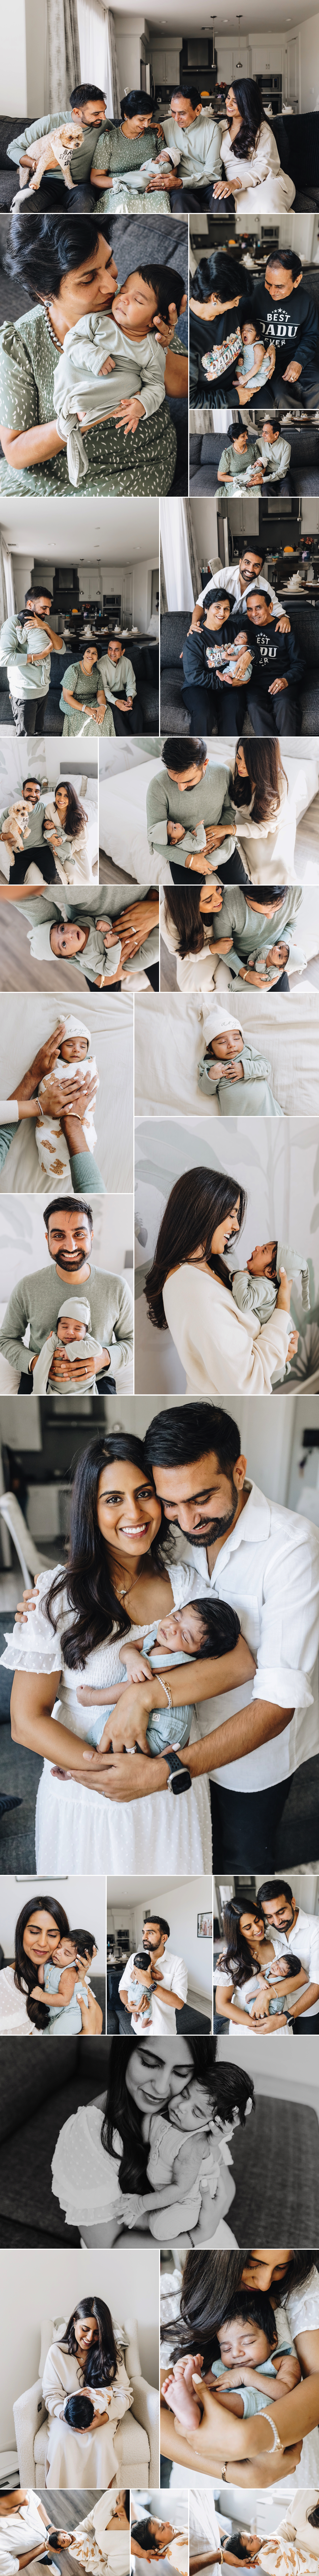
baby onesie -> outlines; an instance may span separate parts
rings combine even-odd
[[[164,402],[166,353],[156,340],[155,331],[151,331],[134,344],[122,331],[112,315],[104,316],[87,313],[65,336],[63,348],[54,377],[54,402],[60,436],[66,444],[69,479],[75,487],[88,471],[88,461],[79,424],[89,427],[97,417],[101,420],[115,412],[121,398],[137,398],[142,400],[144,416],[151,418]],[[109,375],[101,376],[101,369],[109,355],[115,358],[115,367]]]

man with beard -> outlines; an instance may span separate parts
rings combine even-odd
[[[167,2031],[172,2038],[176,2028],[176,2013],[180,2013],[187,1998],[187,1969],[182,1958],[172,1953],[168,1947],[170,1927],[166,1919],[147,1915],[143,1925],[142,1942],[145,1953],[145,1984],[149,1984],[152,2010],[152,2031]],[[120,2029],[129,2033],[130,2025],[139,2037],[144,2029],[140,2004],[127,2006],[127,1987],[136,1978],[137,1990],[141,1980],[141,1971],[135,1969],[134,1954],[131,1954],[119,1985],[119,1997],[122,2001],[119,2016]],[[151,1954],[149,1963],[147,1953]]]
[[[199,1740],[179,1753],[193,1777],[209,1769],[211,1776],[214,1869],[275,1868],[283,1814],[287,1830],[290,1777],[298,1770],[298,1798],[289,1832],[290,1864],[314,1855],[313,1803],[318,1783],[318,1653],[319,1631],[319,1538],[313,1525],[269,1499],[248,1478],[237,1425],[222,1407],[194,1402],[161,1412],[149,1426],[144,1449],[166,1520],[174,1534],[174,1605],[179,1607],[206,1585],[238,1611],[243,1635],[256,1659],[256,1673],[251,1686],[197,1705]],[[180,1589],[176,1591],[176,1562],[180,1573]]]
[[[318,314],[314,300],[307,292],[303,284],[303,273],[297,254],[288,248],[272,253],[266,265],[264,283],[256,282],[250,308],[250,319],[256,323],[265,348],[274,347],[276,358],[275,372],[271,380],[273,403],[286,409],[296,402],[297,407],[310,412],[317,408],[319,389],[319,353]],[[263,390],[254,394],[254,409],[263,408]]]
[[[18,1283],[9,1300],[0,1336],[0,1349],[11,1368],[20,1373],[19,1393],[31,1393],[35,1362],[49,1333],[56,1332],[61,1302],[61,1283],[68,1279],[68,1306],[71,1310],[74,1297],[76,1310],[82,1283],[89,1281],[89,1297],[92,1335],[102,1344],[101,1358],[96,1360],[95,1369],[102,1392],[106,1386],[114,1395],[117,1391],[115,1378],[111,1374],[111,1346],[114,1335],[116,1344],[116,1377],[122,1380],[133,1350],[133,1317],[131,1292],[121,1276],[96,1269],[92,1261],[93,1220],[91,1206],[79,1197],[53,1199],[43,1212],[48,1250],[54,1271],[47,1266],[26,1276]],[[72,1364],[61,1344],[61,1352],[55,1351],[49,1378],[54,1382],[64,1380],[68,1388],[72,1385]],[[78,1358],[76,1364],[76,1389],[84,1393],[91,1362]],[[30,1328],[29,1346],[25,1342],[24,1337],[28,1324]]]

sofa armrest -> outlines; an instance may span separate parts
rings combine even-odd
[[[47,2411],[43,2397],[42,2383],[39,2379],[15,2401],[13,2408],[21,2485],[35,2487],[34,2441],[41,2424],[47,2420]]]
[[[159,2481],[159,2392],[141,2376],[131,2379],[133,2394],[133,2416],[143,2427],[147,2433],[149,2442],[150,2454],[149,2485],[158,2487]]]

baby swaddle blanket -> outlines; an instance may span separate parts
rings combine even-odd
[[[104,316],[95,313],[85,315],[65,336],[62,352],[54,375],[54,401],[60,436],[66,444],[69,479],[74,487],[87,474],[89,462],[81,435],[80,421],[87,428],[115,412],[121,399],[138,397],[143,403],[143,411],[147,418],[153,416],[165,399],[164,384],[166,353],[157,343],[154,330],[134,345],[124,334],[112,315]],[[115,365],[110,374],[101,376],[101,369],[109,356],[114,357]]]
[[[39,1086],[38,1093],[39,1103],[43,1104],[43,1116],[35,1131],[41,1172],[60,1178],[70,1170],[70,1157],[68,1144],[61,1125],[61,1120],[45,1113],[45,1102],[48,1077],[44,1077]],[[59,1082],[68,1084],[72,1076],[82,1084],[86,1081],[88,1071],[91,1078],[96,1077],[97,1086],[99,1079],[95,1056],[91,1057],[91,1035],[89,1027],[71,1013],[65,1021],[64,1037],[67,1041],[77,1037],[85,1037],[88,1043],[86,1058],[82,1060],[75,1057],[71,1062],[65,1062],[57,1055],[53,1070]],[[92,1108],[85,1111],[82,1123],[89,1150],[93,1152],[97,1140]]]
[[[89,1328],[81,1341],[74,1340],[66,1345],[66,1354],[72,1365],[79,1357],[88,1363],[88,1374],[83,1381],[75,1377],[73,1385],[68,1383],[66,1392],[78,1395],[82,1388],[84,1393],[96,1393],[95,1360],[102,1355],[103,1345],[91,1335],[91,1319],[89,1302],[83,1298],[72,1297],[71,1305],[66,1299],[58,1311],[58,1322],[65,1317],[73,1316]],[[64,1395],[66,1390],[66,1380],[57,1378],[49,1383],[49,1374],[55,1350],[63,1356],[63,1344],[54,1329],[47,1337],[35,1365],[33,1372],[33,1386],[37,1394],[46,1393]]]

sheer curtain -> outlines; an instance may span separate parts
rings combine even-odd
[[[191,509],[188,500],[174,498],[169,501],[161,500],[161,537],[168,610],[181,609],[192,609],[198,596],[201,585],[201,573],[192,523]]]
[[[81,80],[80,51],[78,25],[77,0],[47,0],[47,16],[49,75],[49,110],[66,108],[72,88]]]
[[[2,541],[1,553],[2,557],[2,564],[1,569],[4,575],[6,598],[6,604],[4,612],[5,618],[16,614],[15,580],[14,582],[14,568],[11,553]]]
[[[101,91],[105,97],[108,116],[117,118],[120,114],[120,92],[115,40],[114,21],[112,12],[103,5],[103,0],[77,0],[78,26],[81,70],[79,75],[82,81],[92,80],[96,86],[101,85]]]

